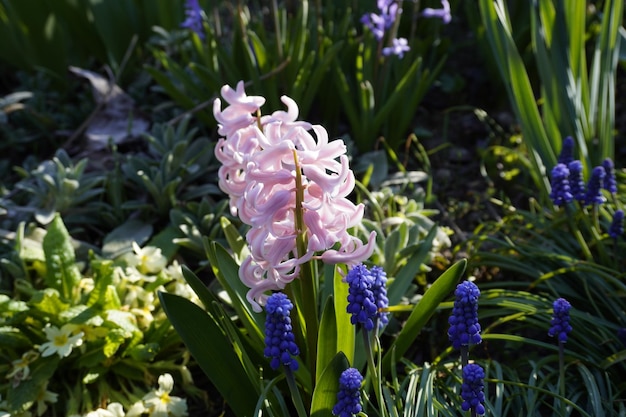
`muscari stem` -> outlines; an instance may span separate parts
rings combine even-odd
[[[370,338],[370,332],[363,328],[362,332],[364,340],[365,350],[366,350],[368,367],[375,393],[379,406],[381,416],[386,416],[388,415],[384,400],[382,389],[382,383],[374,358],[374,353],[372,348],[372,344]]]
[[[296,383],[292,370],[288,367],[284,366],[286,378],[288,384],[292,399],[292,401],[295,407],[299,417],[308,417],[308,415],[301,396]]]
[[[564,342],[559,342],[559,389],[561,397],[565,398],[565,377],[564,354]]]

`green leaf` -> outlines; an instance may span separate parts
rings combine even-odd
[[[403,356],[442,301],[446,298],[455,287],[466,268],[467,260],[460,260],[445,271],[432,285],[425,293],[413,310],[403,328],[396,339],[392,344],[383,358],[383,373],[389,372],[392,365],[392,353],[399,359]]]
[[[46,261],[47,272],[46,277],[46,283],[49,287],[57,289],[66,300],[71,300],[75,289],[76,289],[81,278],[81,274],[76,263],[74,249],[68,232],[59,214],[57,214],[50,225],[42,243]]]
[[[259,394],[258,389],[258,382],[252,383],[249,379],[236,353],[217,323],[208,314],[195,304],[188,300],[176,295],[160,292],[159,296],[163,307],[172,324],[203,371],[216,387],[227,403],[237,416],[251,416],[256,404],[256,399]]]
[[[57,354],[46,358],[40,358],[29,366],[31,371],[30,377],[22,381],[18,386],[9,388],[7,396],[7,404],[9,409],[12,413],[19,414],[19,412],[27,409],[35,402],[41,389],[52,377],[58,366],[60,359]]]
[[[135,242],[140,246],[148,240],[152,233],[153,229],[151,225],[138,220],[130,219],[109,233],[105,238],[103,243],[102,254],[104,258],[115,258],[126,252],[132,251],[132,243]]]
[[[52,288],[46,288],[46,289],[36,292],[31,299],[30,304],[40,311],[54,317],[58,316],[59,314],[68,309],[70,305],[62,300],[58,291]]]
[[[406,293],[409,287],[414,281],[417,274],[425,263],[428,256],[433,246],[433,242],[437,234],[438,227],[432,227],[429,231],[427,236],[415,247],[413,253],[407,256],[410,260],[400,270],[389,285],[388,292],[389,305],[394,305],[398,304]]]
[[[310,417],[333,417],[332,409],[337,401],[337,393],[339,389],[339,379],[342,372],[350,366],[348,361],[344,354],[340,352],[333,359],[323,371],[320,379],[315,388],[312,399]]]
[[[338,335],[333,301],[332,297],[329,297],[325,304],[320,323],[318,335],[316,374],[316,384],[319,383],[323,371],[332,360],[337,353],[337,339]]]
[[[349,363],[354,364],[355,358],[356,332],[355,327],[350,320],[350,314],[347,313],[349,285],[343,281],[337,265],[334,269],[334,276],[333,280],[334,288],[334,295],[333,299],[337,333],[337,352],[343,352]]]

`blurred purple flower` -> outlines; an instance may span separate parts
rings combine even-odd
[[[569,181],[570,191],[574,199],[584,204],[586,195],[584,179],[583,178],[583,168],[581,160],[573,160],[568,164],[569,174]]]
[[[566,165],[570,164],[574,159],[574,141],[571,136],[567,136],[563,141],[561,151],[558,157],[558,163],[562,163]]]
[[[392,40],[393,44],[392,46],[383,48],[382,53],[386,56],[392,55],[396,55],[401,58],[403,57],[404,53],[410,50],[407,39],[403,38],[396,38]]]
[[[589,205],[603,204],[606,200],[601,191],[604,180],[606,173],[605,168],[601,166],[596,166],[593,170],[590,178],[587,185],[587,191],[585,199],[586,204]]]
[[[200,6],[197,0],[186,0],[185,9],[186,19],[181,25],[181,27],[189,29],[196,33],[200,38],[204,40],[205,36],[203,24],[203,11]]]
[[[569,178],[569,170],[566,165],[559,163],[552,169],[551,182],[551,190],[550,197],[555,205],[562,206],[571,201],[572,201],[573,197],[570,191]]]
[[[452,16],[451,17],[450,5],[448,0],[441,0],[442,8],[438,9],[430,8],[425,8],[422,12],[422,16],[429,18],[441,18],[444,24],[448,24],[451,20]]]
[[[608,233],[611,238],[617,239],[623,235],[624,231],[624,211],[620,209],[615,211],[612,220]]]
[[[605,176],[603,180],[603,188],[613,194],[617,193],[617,184],[615,174],[614,163],[610,158],[606,158],[602,164],[605,170]]]

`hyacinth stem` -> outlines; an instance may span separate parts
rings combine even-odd
[[[380,411],[380,415],[384,417],[388,415],[384,400],[382,388],[382,383],[374,358],[374,354],[371,341],[370,332],[363,328],[362,331],[367,358],[368,368],[372,383],[379,406]]]
[[[565,398],[565,371],[564,354],[564,350],[565,342],[559,342],[559,392],[561,397]]]
[[[298,417],[308,417],[308,415],[294,377],[292,370],[288,366],[283,366],[285,371],[286,379],[288,384],[292,399],[292,401],[297,411]]]
[[[468,364],[469,360],[469,346],[463,344],[460,348],[461,366],[462,369]]]
[[[316,357],[319,321],[317,310],[317,291],[318,287],[313,269],[312,260],[301,265],[299,282],[301,287],[301,297],[298,297],[295,301],[304,319],[303,325],[306,329],[306,334],[307,354],[306,358],[312,378],[315,378]],[[295,219],[296,233],[296,245],[298,256],[303,256],[307,250],[307,242],[306,227],[303,216],[304,187],[302,183],[302,174],[296,150],[294,148],[293,153],[295,165],[296,185]]]
[[[576,239],[580,246],[580,247],[584,254],[584,258],[589,261],[593,261],[593,256],[579,228],[575,225],[574,219],[577,217],[575,213],[572,212],[572,206],[568,204],[565,207],[566,215],[570,230],[572,234]],[[575,211],[580,213],[580,210]]]

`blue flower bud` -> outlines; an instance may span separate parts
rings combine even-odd
[[[574,160],[574,141],[571,136],[567,136],[567,137],[563,139],[562,148],[560,153],[558,157],[558,162],[567,166],[571,162]]]
[[[337,401],[332,411],[333,415],[340,417],[352,417],[362,411],[360,392],[360,389],[363,378],[357,369],[353,368],[349,368],[342,372],[339,381],[339,391],[337,394]]]
[[[583,168],[581,160],[574,160],[568,164],[569,174],[569,180],[570,192],[575,199],[584,205],[586,194],[585,185],[583,177]]]
[[[477,344],[481,343],[482,339],[480,335],[481,327],[478,321],[478,300],[480,292],[477,286],[473,282],[465,281],[458,285],[455,291],[455,299],[453,309],[449,321],[450,326],[448,331],[448,335],[453,347],[458,350],[463,346],[467,346],[471,344]]]
[[[613,194],[617,193],[617,185],[613,161],[609,158],[607,158],[603,161],[602,165],[605,171],[605,175],[603,181],[603,188]]]
[[[550,197],[555,205],[562,206],[571,201],[572,201],[573,197],[570,191],[569,178],[569,170],[566,165],[559,163],[553,168],[551,178],[551,190]]]
[[[271,295],[267,300],[266,306],[265,341],[266,346],[264,352],[265,357],[271,358],[270,365],[275,370],[284,365],[294,371],[298,369],[298,361],[293,357],[299,355],[299,350],[296,344],[289,314],[294,305],[285,294],[279,292]]]
[[[485,409],[483,405],[485,400],[484,391],[484,378],[485,376],[483,368],[477,364],[468,364],[463,369],[462,373],[463,377],[463,381],[461,389],[461,395],[463,402],[461,407],[463,411],[473,410],[478,415],[485,415]]]
[[[601,191],[602,186],[604,179],[606,175],[605,168],[600,166],[594,168],[592,172],[591,177],[588,182],[586,195],[585,200],[586,205],[590,205],[603,204],[606,200]]]
[[[569,323],[570,321],[570,316],[569,312],[571,308],[571,304],[563,298],[560,298],[553,302],[553,316],[551,322],[551,326],[549,330],[548,335],[552,337],[557,336],[559,342],[563,343],[567,342],[568,336],[572,329]]]
[[[613,216],[611,225],[610,225],[608,233],[611,238],[617,239],[623,235],[624,231],[624,212],[620,209],[615,211]]]

